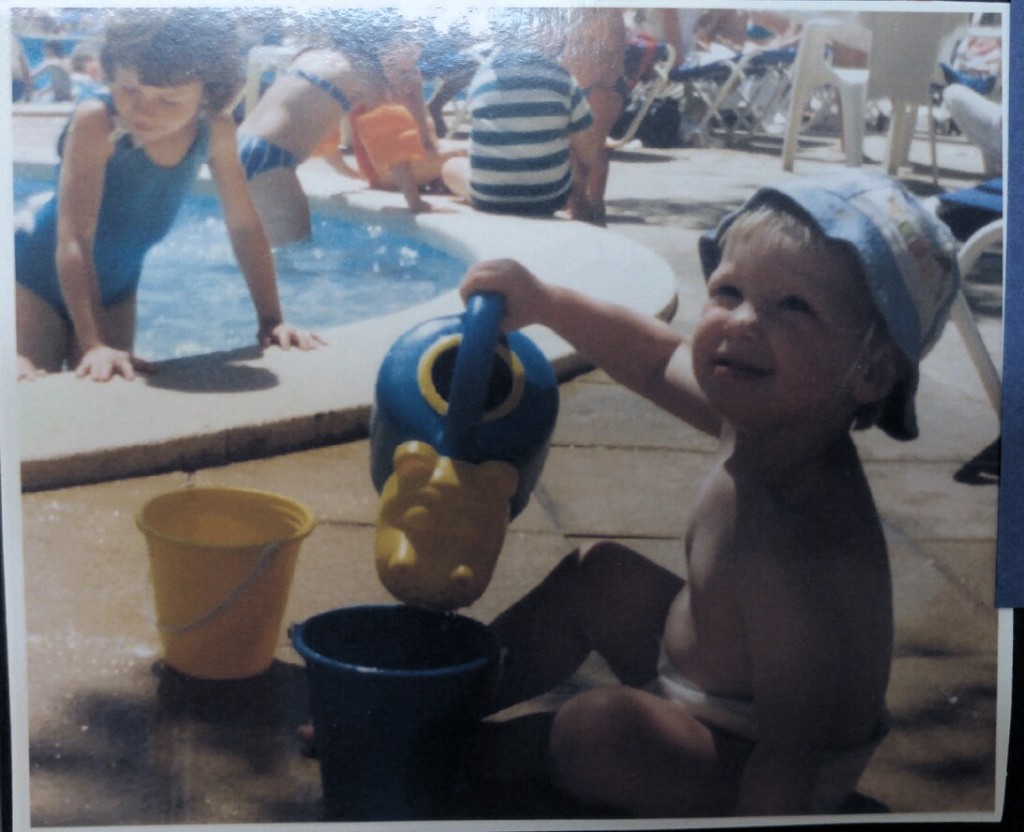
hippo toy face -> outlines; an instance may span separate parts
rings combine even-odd
[[[400,601],[426,607],[449,610],[470,605],[482,594],[490,582],[510,518],[510,499],[518,485],[518,473],[513,466],[497,460],[476,464],[441,456],[430,444],[411,440],[396,447],[393,471],[382,489],[375,545],[376,565],[381,582]]]

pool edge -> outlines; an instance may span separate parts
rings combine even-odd
[[[98,385],[62,372],[34,382],[19,382],[21,487],[26,492],[68,487],[106,480],[206,467],[356,439],[366,434],[376,371],[387,349],[403,332],[425,319],[459,313],[462,303],[454,290],[401,312],[326,330],[328,346],[311,352],[248,349],[162,362],[156,376],[129,382],[119,379]],[[522,220],[459,211],[401,217],[397,221],[417,227],[429,238],[446,241],[469,261],[504,256],[518,256],[542,278],[593,293],[670,320],[677,305],[675,276],[666,262],[648,249],[614,233],[566,220]],[[544,328],[527,329],[564,380],[587,367],[566,343]],[[366,191],[349,194],[341,202],[362,214],[394,209],[398,195]],[[574,261],[566,261],[565,251],[574,251]],[[397,220],[390,212],[382,221]]]

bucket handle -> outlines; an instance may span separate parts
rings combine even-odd
[[[261,551],[260,556],[253,568],[228,594],[210,610],[191,622],[180,625],[170,625],[160,622],[155,613],[152,616],[152,622],[160,632],[171,634],[183,634],[201,628],[224,613],[235,603],[245,590],[267,571],[277,553],[281,550],[283,543],[279,541],[273,541],[265,546]]]
[[[504,297],[496,293],[476,293],[469,298],[463,318],[464,332],[456,357],[449,395],[448,410],[443,429],[440,450],[444,455],[459,459],[467,459],[471,456],[474,432],[482,418],[495,359],[495,349],[499,339],[501,321],[504,315]]]

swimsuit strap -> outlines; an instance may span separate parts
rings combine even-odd
[[[297,68],[286,69],[286,74],[297,76],[307,81],[328,94],[340,104],[345,112],[349,112],[352,106],[344,94],[337,86],[314,74]]]

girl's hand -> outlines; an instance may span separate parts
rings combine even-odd
[[[74,372],[78,378],[89,377],[98,382],[106,382],[116,375],[121,375],[127,380],[135,379],[136,372],[150,373],[155,372],[155,366],[146,360],[137,357],[126,351],[100,344],[86,351]]]
[[[275,344],[286,350],[294,346],[302,350],[312,350],[322,345],[326,345],[326,341],[314,332],[306,332],[290,326],[282,322],[278,323],[267,322],[262,324],[258,333],[258,341],[261,347],[266,347]]]
[[[17,357],[17,375],[18,381],[29,380],[33,380],[46,376],[47,372],[43,369],[38,368],[32,361],[25,356],[19,354]]]
[[[460,287],[460,294],[465,302],[473,293],[492,292],[503,295],[505,302],[505,315],[502,322],[502,328],[507,331],[513,331],[534,323],[542,322],[543,313],[549,306],[549,288],[519,262],[511,259],[500,259],[480,262],[471,267],[465,276]]]

